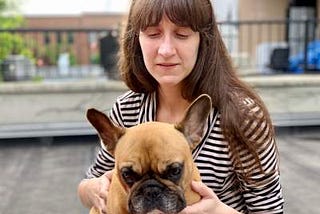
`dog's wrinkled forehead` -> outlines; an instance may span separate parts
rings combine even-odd
[[[156,169],[157,167],[168,165],[174,162],[183,162],[187,158],[186,155],[190,153],[190,149],[188,144],[185,138],[182,133],[175,129],[173,125],[163,123],[155,122],[151,122],[147,123],[144,123],[134,127],[127,129],[125,134],[121,137],[118,143],[115,154],[115,158],[120,162],[125,162],[129,163],[137,162],[147,164],[150,166],[143,166],[143,167]],[[164,170],[162,169],[157,169],[158,170]]]

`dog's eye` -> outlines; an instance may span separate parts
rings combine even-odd
[[[131,187],[139,178],[139,175],[132,170],[132,168],[128,167],[126,167],[121,169],[121,175],[126,184]]]
[[[183,164],[178,163],[174,163],[169,166],[168,166],[166,171],[165,172],[162,177],[170,180],[174,182],[178,182],[182,175],[183,169]]]
[[[181,167],[174,167],[169,170],[169,175],[173,176],[177,176],[180,175],[182,170]]]

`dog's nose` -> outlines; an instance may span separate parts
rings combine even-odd
[[[143,192],[144,192],[144,195],[146,199],[153,200],[157,199],[160,195],[162,191],[163,191],[161,187],[156,185],[150,185],[146,187]]]

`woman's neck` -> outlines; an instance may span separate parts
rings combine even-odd
[[[175,123],[180,122],[183,118],[184,114],[190,103],[185,99],[181,96],[181,91],[173,88],[168,88],[164,89],[162,88],[158,90],[157,97],[157,116],[156,120],[162,122]]]

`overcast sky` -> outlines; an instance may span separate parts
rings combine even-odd
[[[126,12],[128,7],[129,0],[21,0],[22,4],[20,9],[23,14],[30,15],[37,15],[44,14],[48,15],[71,14],[78,14],[82,12]]]

